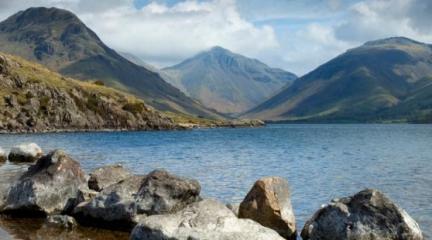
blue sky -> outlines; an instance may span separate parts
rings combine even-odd
[[[250,57],[257,58],[271,66],[278,67],[303,75],[325,62],[349,49],[360,45],[367,41],[394,36],[403,36],[432,44],[432,1],[428,0],[106,0],[102,1],[98,0],[0,0],[0,17],[4,19],[17,11],[36,6],[53,6],[67,9],[75,13],[111,47],[119,51],[132,53],[145,61],[158,67],[163,67],[175,64],[202,51],[217,45]]]

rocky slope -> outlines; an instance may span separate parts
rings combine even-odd
[[[161,76],[167,81],[186,93],[187,95],[200,101],[203,105],[223,113],[241,113],[257,105],[281,90],[283,86],[292,83],[296,76],[293,74],[280,69],[272,68],[257,60],[248,58],[219,47],[215,47],[207,51],[203,52],[174,66],[161,70]]]
[[[245,116],[269,120],[308,121],[317,121],[378,122],[389,121],[412,122],[432,122],[432,52],[432,46],[405,38],[398,37],[369,42],[357,48],[350,50],[319,67],[315,70],[299,79],[292,85],[270,99],[248,112]]]
[[[54,8],[30,8],[24,11],[19,12],[0,23],[0,51],[23,57],[28,60],[38,62],[57,72],[67,76],[82,80],[102,80],[106,85],[135,94],[157,109],[208,117],[221,117],[216,113],[205,108],[196,101],[188,97],[180,91],[163,80],[157,73],[129,61],[104,44],[99,37],[72,13],[65,10]]]
[[[133,96],[99,85],[66,78],[41,66],[13,56],[0,53],[0,132],[33,132],[91,130],[142,130],[165,129],[174,129],[179,127],[171,119],[162,115]]]

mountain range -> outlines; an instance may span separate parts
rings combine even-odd
[[[232,52],[221,47],[215,47],[191,57],[176,65],[162,69],[157,69],[129,53],[118,53],[104,44],[94,32],[72,13],[63,9],[41,7],[28,9],[17,13],[0,23],[0,51],[21,57],[27,60],[42,64],[52,71],[84,81],[96,82],[138,96],[147,104],[161,111],[173,113],[175,117],[201,119],[205,118],[224,119],[229,115],[234,117],[260,119],[270,121],[305,122],[432,122],[432,45],[401,37],[396,37],[367,42],[361,46],[351,49],[320,66],[306,75],[298,78],[292,73],[279,69],[270,67],[259,61]]]
[[[281,90],[281,88],[290,84],[297,78],[295,74],[276,68],[272,68],[261,62],[255,59],[248,58],[230,51],[221,47],[214,47],[209,50],[202,52],[174,66],[162,69],[161,76],[167,81],[184,92],[189,96],[200,101],[205,106],[214,109],[222,113],[240,113],[246,111],[262,102]]]
[[[432,122],[432,46],[403,37],[396,37],[368,42],[361,46],[347,51],[300,78],[279,93],[258,106],[248,111],[243,117],[248,117],[276,121],[329,122],[384,122],[388,121],[405,122]]]
[[[63,9],[38,7],[19,12],[0,23],[0,51],[22,57],[28,60],[40,63],[55,71],[67,76],[82,80],[102,80],[106,85],[135,94],[143,99],[149,104],[160,110],[176,112],[211,118],[221,118],[220,114],[206,108],[163,80],[157,73],[129,61],[103,43],[97,35],[72,13]]]

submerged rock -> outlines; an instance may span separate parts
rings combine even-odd
[[[37,144],[33,143],[28,143],[30,144],[23,144],[16,146],[11,149],[8,157],[9,161],[14,162],[33,162],[40,158],[43,154],[42,150]]]
[[[410,240],[422,240],[423,236],[418,224],[402,209],[400,208],[382,193],[377,190],[370,189],[366,189],[350,197],[333,200],[330,204],[326,205],[316,212],[313,217],[306,222],[301,234],[302,238],[306,240],[331,240],[336,239],[345,240],[372,240],[387,239]]]
[[[217,201],[207,199],[190,205],[177,213],[164,215],[155,215],[142,219],[134,229],[131,234],[130,240],[145,240],[149,239],[156,240],[164,240],[168,239],[173,240],[242,240],[282,240],[278,233],[270,229],[266,228],[251,220],[247,219],[238,219],[231,210],[221,203]]]
[[[94,198],[86,202],[79,204],[74,210],[74,214],[79,222],[85,225],[96,225],[101,227],[110,228],[130,229],[134,226],[140,217],[156,214],[172,213],[199,199],[200,187],[198,181],[181,178],[162,170],[156,170],[143,177],[139,176],[133,176],[107,187],[103,190]]]
[[[48,224],[53,225],[59,226],[61,227],[70,229],[76,227],[77,225],[77,223],[73,217],[65,215],[51,215],[53,216],[48,216],[47,221]]]
[[[10,188],[5,201],[4,211],[15,213],[23,213],[29,216],[34,213],[39,214],[58,214],[66,211],[76,203],[79,188],[86,184],[85,174],[81,168],[79,163],[71,158],[60,150],[56,150],[39,159],[36,164],[30,167]]]
[[[6,160],[7,159],[5,151],[0,147],[0,163],[4,163]]]
[[[98,191],[100,191],[107,187],[111,185],[119,182],[131,176],[132,174],[131,172],[124,168],[120,165],[112,165],[108,166],[105,166],[97,169],[90,173],[90,178],[88,182],[88,187],[93,190]]]
[[[239,210],[239,218],[248,218],[257,222],[266,227],[273,229],[286,239],[296,239],[296,227],[295,218],[291,204],[289,186],[287,181],[279,177],[266,177],[256,181],[254,185],[240,205]]]

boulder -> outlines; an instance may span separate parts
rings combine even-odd
[[[295,218],[292,207],[290,197],[290,192],[288,182],[282,178],[278,177],[266,177],[256,181],[254,185],[240,205],[238,214],[239,218],[247,218],[255,221],[266,227],[273,229],[286,239],[296,239],[296,227]]]
[[[107,228],[126,229],[130,229],[136,224],[139,219],[148,215],[170,213],[177,211],[183,208],[187,205],[199,199],[200,187],[198,181],[181,178],[170,174],[163,170],[156,170],[143,177],[139,176],[133,176],[105,188],[95,197],[89,201],[79,204],[74,210],[74,215],[80,224],[96,226]]]
[[[112,165],[108,166],[105,166],[97,169],[90,173],[90,178],[88,182],[88,187],[93,190],[98,191],[100,191],[107,187],[111,185],[119,182],[131,176],[132,174],[131,172],[124,168],[120,165]]]
[[[5,151],[0,147],[0,163],[4,163],[6,160],[7,159]]]
[[[137,216],[137,209],[135,200],[135,196],[139,189],[144,178],[144,176],[133,176],[107,187],[96,195],[95,197],[85,202],[80,203],[74,210],[73,214],[80,224],[107,228],[124,229],[130,229],[135,225]]]
[[[251,220],[247,219],[238,219],[231,210],[227,208],[224,204],[214,200],[207,199],[202,201],[193,203],[184,209],[174,214],[160,215],[155,215],[142,219],[133,230],[131,234],[130,240],[145,240],[149,239],[156,240],[164,240],[168,239],[173,240],[242,240],[284,240],[273,229],[266,228]]]
[[[30,144],[23,144],[16,146],[11,149],[8,157],[9,161],[14,162],[33,162],[40,158],[43,154],[42,150],[37,144],[33,143],[28,143]]]
[[[76,227],[77,225],[77,223],[73,217],[65,215],[51,215],[50,217],[49,215],[46,222],[51,225],[59,226],[61,227],[70,229]]]
[[[314,214],[312,218],[307,221],[301,233],[302,238],[306,240],[331,240],[336,239],[345,240],[377,240],[381,239],[416,240],[423,240],[422,233],[417,223],[402,209],[395,204],[380,191],[371,189],[366,189],[350,197],[332,200],[330,204],[324,206]]]
[[[147,175],[142,184],[138,192],[136,197],[138,212],[148,215],[171,213],[175,212],[183,208],[189,204],[200,199],[199,195],[201,188],[199,182],[195,180],[183,178],[173,175],[164,170],[155,170]]]
[[[78,196],[78,191],[86,182],[85,174],[81,168],[79,163],[71,158],[60,150],[56,150],[39,159],[36,164],[31,166],[16,182],[12,184],[7,195],[5,205],[3,210],[9,212],[23,213],[27,215],[34,214],[41,214],[45,215],[62,213],[69,210],[76,203]]]

